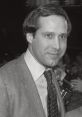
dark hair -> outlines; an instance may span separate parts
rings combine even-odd
[[[40,17],[44,17],[52,15],[58,15],[63,17],[67,20],[68,26],[68,35],[71,31],[71,23],[67,14],[63,8],[57,5],[53,4],[48,4],[40,6],[32,11],[25,19],[23,24],[23,28],[24,34],[29,33],[27,32],[31,33],[35,33],[38,28],[39,28],[38,25],[38,20]]]

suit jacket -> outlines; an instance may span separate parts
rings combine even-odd
[[[45,115],[40,98],[35,84],[33,80],[32,76],[24,60],[24,56],[23,55],[18,58],[8,63],[2,67],[1,66],[0,73],[0,117],[45,117]]]
[[[38,91],[35,84],[31,74],[29,70],[27,65],[26,64],[24,59],[24,55],[23,55],[18,58],[8,63],[2,67],[0,69],[0,117],[46,117],[43,109],[41,101],[39,96]],[[82,107],[77,109],[76,109],[66,113],[65,117],[82,117]]]

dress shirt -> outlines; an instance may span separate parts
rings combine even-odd
[[[43,72],[44,74],[45,69],[46,70],[44,66],[39,63],[32,55],[28,49],[26,53],[24,56],[25,61],[32,75],[33,79],[35,83],[40,97],[44,111],[45,111],[46,117],[47,117],[47,86],[46,77],[45,79]],[[64,71],[61,71],[61,76],[60,78],[62,81],[65,76],[66,75]],[[59,101],[58,103],[58,108],[59,106]]]
[[[46,100],[47,94],[47,83],[45,78],[43,74],[45,70],[45,67],[40,64],[32,55],[28,49],[26,53],[24,56],[25,61],[32,75],[33,79],[35,83],[40,97],[44,111],[45,111],[46,117],[47,117],[47,98]]]

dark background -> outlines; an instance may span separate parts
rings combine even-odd
[[[25,0],[0,0],[0,62],[3,62],[5,60],[9,60],[13,58],[14,58],[19,55],[26,50],[27,45],[25,40],[23,36],[22,28],[22,24],[25,17],[26,13],[28,14],[32,8],[26,5]],[[82,51],[82,6],[80,5],[72,5],[64,7],[68,13],[69,16],[72,23],[72,31],[70,37],[68,39],[68,47],[67,52],[71,55],[69,56],[75,57],[78,53]]]

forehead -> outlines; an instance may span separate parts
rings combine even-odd
[[[49,31],[53,32],[54,31],[60,33],[67,33],[67,22],[65,18],[61,16],[53,15],[45,17],[40,17],[38,22],[39,26],[39,29],[44,31],[48,31],[51,32]]]

